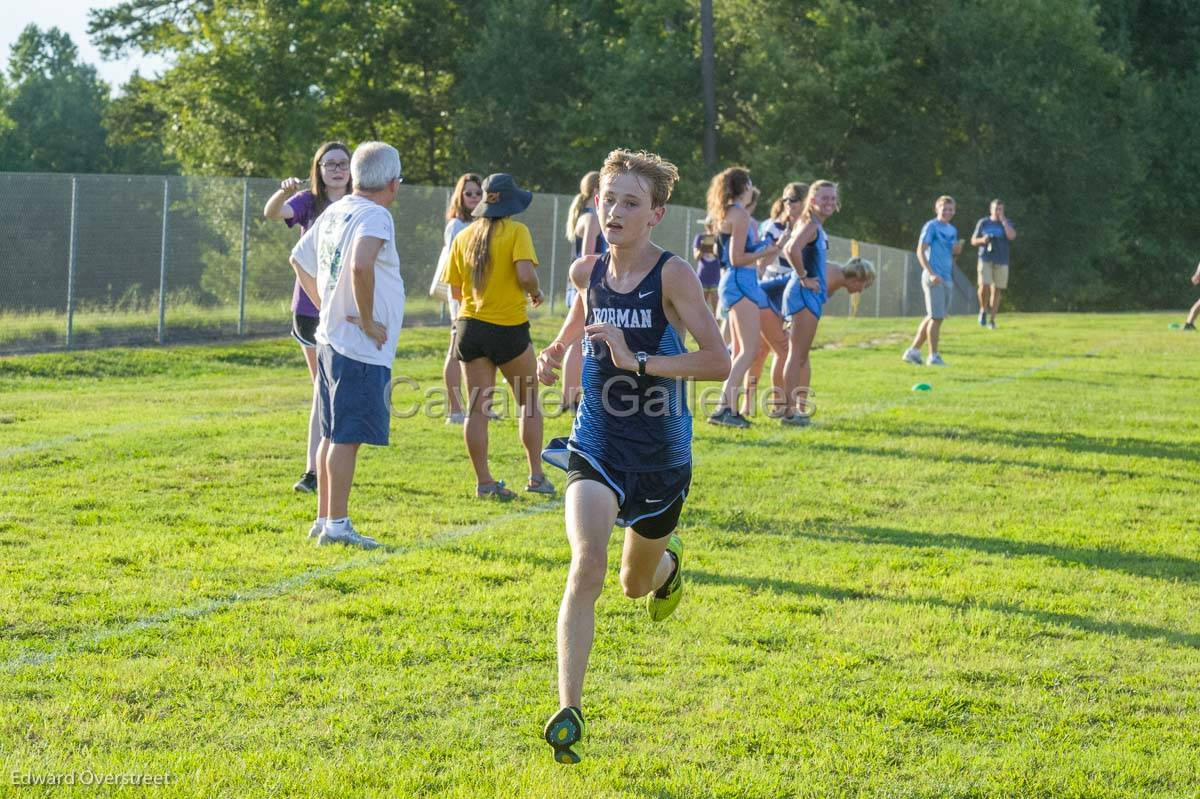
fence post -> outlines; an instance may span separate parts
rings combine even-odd
[[[557,193],[554,197],[554,204],[551,243],[550,295],[550,311],[552,315],[555,311],[557,294],[556,287],[556,267],[557,247],[559,227],[559,209],[560,199]]]
[[[681,257],[686,261],[690,263],[691,257],[691,238],[692,212],[689,206],[685,210],[684,242],[683,247],[680,251]]]
[[[72,182],[68,272],[66,349],[70,350],[73,346],[73,317],[75,302],[75,279],[77,255],[77,220],[78,178],[73,176]]]
[[[912,253],[906,253],[902,271],[902,316],[909,316],[909,305],[908,300],[910,276],[910,270],[911,260],[913,256]]]
[[[160,251],[159,313],[158,320],[157,343],[163,344],[165,331],[165,292],[166,280],[169,206],[169,178],[164,178],[162,229]]]
[[[877,267],[876,271],[875,292],[875,317],[879,318],[881,314],[882,279],[883,269],[883,258],[882,247],[876,244],[877,254],[876,263]]]
[[[439,321],[443,323],[448,321],[449,301],[441,302],[439,306]],[[445,200],[444,207],[449,208],[453,193],[451,188],[447,187],[445,190]],[[440,264],[440,250],[439,255],[438,264]],[[435,271],[438,267],[435,263]],[[444,243],[444,247],[449,246]]]
[[[249,190],[248,177],[243,182],[243,198],[242,211],[240,276],[239,285],[239,315],[237,332],[238,336],[244,336],[245,300],[245,293],[247,274],[248,242],[248,226]]]

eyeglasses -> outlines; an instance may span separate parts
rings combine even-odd
[[[319,166],[328,171],[347,171],[350,167],[350,161],[324,161],[319,162]]]
[[[463,195],[467,197],[482,197],[482,191],[464,191]]]

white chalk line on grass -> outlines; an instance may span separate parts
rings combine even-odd
[[[47,651],[30,650],[0,663],[0,674],[8,674],[23,668],[44,666],[71,654],[114,640],[148,630],[167,626],[177,621],[201,618],[246,603],[277,598],[302,589],[316,581],[353,569],[377,566],[394,557],[441,546],[520,518],[539,514],[562,507],[562,499],[555,499],[496,517],[450,528],[410,544],[384,547],[334,564],[313,569],[237,593],[188,606],[174,608],[118,626],[111,626],[63,644],[55,649]]]

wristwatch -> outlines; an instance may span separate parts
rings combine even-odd
[[[644,377],[646,374],[646,366],[648,358],[648,354],[643,351],[638,351],[635,356],[638,363],[638,368],[637,373],[639,377]]]

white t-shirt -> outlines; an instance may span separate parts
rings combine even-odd
[[[360,362],[391,367],[404,315],[405,293],[395,241],[393,218],[384,206],[352,193],[330,205],[292,250],[292,256],[303,269],[316,278],[321,301],[320,318],[315,337],[318,344],[326,344],[342,355]],[[355,239],[366,236],[378,238],[384,241],[375,264],[373,315],[375,321],[385,326],[388,338],[381,349],[354,323],[347,321],[347,316],[358,316],[348,262]]]

